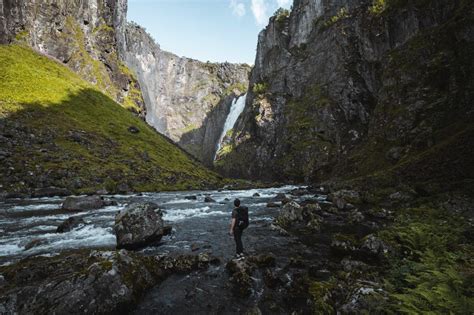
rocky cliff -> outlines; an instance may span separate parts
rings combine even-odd
[[[219,176],[205,168],[139,118],[120,106],[105,94],[63,65],[22,45],[0,45],[0,71],[2,77],[0,87],[0,198],[32,194],[37,196],[54,194],[93,193],[99,190],[111,192],[178,190],[217,187],[224,184]]]
[[[216,148],[217,142],[221,132],[233,98],[241,94],[247,89],[250,66],[243,64],[217,63],[204,62],[177,56],[163,50],[143,28],[130,22],[126,27],[124,41],[121,45],[121,52],[126,65],[136,73],[142,89],[147,109],[146,121],[161,133],[165,134],[186,150],[202,161],[211,165]]]
[[[83,78],[92,83],[125,107],[144,116],[144,105],[139,86],[133,75],[119,59],[117,43],[123,38],[126,20],[127,0],[60,1],[62,0],[39,1],[3,0],[0,4],[0,44],[23,42],[44,54],[56,58],[77,73]]]
[[[474,49],[473,4],[468,1],[433,0],[429,1],[333,1],[295,0],[291,15],[284,11],[271,18],[268,26],[260,33],[255,66],[252,72],[246,107],[231,136],[232,140],[216,165],[224,174],[243,177],[314,182],[336,176],[350,178],[390,170],[395,179],[402,177],[420,181],[445,180],[462,181],[474,177],[471,160],[473,139],[473,53]]]

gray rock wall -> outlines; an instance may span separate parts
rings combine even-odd
[[[147,109],[146,121],[160,132],[166,135],[200,160],[211,164],[217,139],[223,127],[231,101],[227,96],[234,95],[239,95],[247,89],[250,66],[243,64],[217,63],[203,62],[175,55],[162,50],[144,29],[134,24],[127,24],[122,54],[126,64],[136,73],[142,89]]]
[[[349,177],[363,175],[378,170],[400,165],[403,159],[410,160],[436,143],[442,143],[448,134],[439,131],[455,125],[468,126],[463,116],[472,118],[472,107],[469,95],[457,92],[469,90],[473,83],[472,77],[462,74],[463,68],[472,69],[472,60],[464,59],[472,45],[472,4],[460,1],[437,0],[393,5],[382,12],[371,12],[371,1],[319,1],[295,0],[291,15],[285,20],[273,18],[259,36],[255,66],[252,72],[246,107],[233,133],[231,147],[215,166],[225,175],[273,180],[317,181],[335,176]],[[402,152],[395,161],[389,152]],[[455,158],[434,154],[437,160]],[[447,77],[433,77],[433,73],[445,73]]]

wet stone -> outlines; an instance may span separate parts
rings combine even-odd
[[[207,195],[204,199],[204,202],[211,203],[217,202],[212,198],[213,197],[208,196]]]
[[[63,233],[71,231],[72,229],[77,227],[81,225],[85,225],[85,221],[80,217],[70,217],[58,226],[56,233]]]
[[[274,202],[271,202],[267,203],[266,207],[271,208],[276,208],[280,207],[280,205]]]
[[[104,199],[99,196],[87,196],[85,197],[67,197],[62,205],[62,209],[72,211],[77,211],[90,210],[102,208],[105,204]]]
[[[35,247],[42,246],[40,245],[46,244],[46,241],[41,239],[34,239],[24,245],[24,249],[25,251],[31,249]]]

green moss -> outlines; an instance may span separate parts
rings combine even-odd
[[[237,90],[241,93],[239,94],[244,94],[247,90],[247,86],[243,83],[239,82],[231,85],[227,88],[226,89],[224,93],[224,96],[230,95],[235,90]]]
[[[73,63],[79,64],[79,73],[90,82],[94,82],[98,88],[115,99],[118,92],[115,86],[112,82],[103,63],[93,58],[87,51],[85,36],[79,24],[75,21],[73,17],[67,17],[66,20],[64,36],[66,37],[65,40],[74,39],[72,44],[76,48],[69,63],[75,64]]]
[[[268,89],[268,84],[265,82],[261,82],[254,84],[254,86],[252,88],[253,93],[255,93],[257,95],[261,95],[265,94]]]
[[[349,17],[349,13],[346,7],[342,7],[338,12],[337,14],[331,17],[326,21],[324,23],[324,27],[328,28],[340,21]]]
[[[211,104],[212,107],[214,107],[219,104],[220,100],[221,100],[220,96],[217,95],[213,93],[211,93],[207,95],[203,98],[203,101],[208,103]]]
[[[380,15],[391,10],[403,8],[412,5],[420,9],[424,8],[432,2],[432,0],[373,0],[372,4],[369,8],[369,12],[374,15]]]
[[[218,151],[217,155],[221,158],[230,153],[231,151],[232,153],[233,148],[232,144],[226,144],[221,147],[222,148]]]
[[[140,119],[134,116],[67,68],[27,48],[13,45],[0,47],[0,71],[4,78],[0,83],[0,115],[6,122],[27,128],[39,138],[46,137],[47,142],[25,142],[15,146],[9,161],[16,164],[14,176],[24,179],[32,178],[25,186],[36,187],[35,177],[28,176],[28,171],[38,175],[49,174],[50,185],[66,187],[73,191],[91,191],[103,188],[112,188],[117,183],[125,183],[137,190],[169,190],[214,187],[221,184],[221,177],[204,168],[171,143]],[[10,182],[8,177],[1,177],[5,189],[27,189],[15,186],[18,182]],[[126,129],[130,126],[136,126],[140,133],[133,134]],[[7,174],[8,162],[0,166],[2,174]],[[40,148],[47,148],[47,154],[39,152]],[[145,160],[142,154],[145,150],[148,156]],[[73,184],[79,180],[80,184]]]
[[[29,31],[27,30],[23,30],[21,31],[15,35],[15,40],[18,42],[23,42],[27,40],[29,35]]]
[[[318,131],[316,124],[316,117],[310,113],[316,113],[331,105],[332,101],[327,97],[319,85],[315,85],[307,88],[302,98],[288,100],[284,110],[287,118],[286,128],[287,132],[284,136],[283,141],[287,148],[287,153],[276,161],[279,168],[290,178],[297,180],[303,181],[306,176],[311,176],[316,169],[320,168],[321,164],[326,162],[332,153],[333,145],[327,138],[324,133]]]
[[[98,27],[94,28],[93,33],[99,33],[103,32],[108,33],[112,32],[113,33],[115,31],[114,28],[106,24],[105,21],[102,21],[102,22]]]
[[[199,128],[196,124],[188,124],[187,126],[179,130],[182,134],[185,134],[190,132]]]

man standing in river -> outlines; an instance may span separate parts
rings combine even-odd
[[[229,234],[234,236],[234,238],[236,245],[236,259],[244,258],[243,246],[242,241],[242,236],[243,230],[247,228],[249,224],[248,208],[240,205],[240,200],[235,198],[234,203],[235,207],[232,212],[232,217]]]

